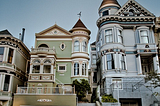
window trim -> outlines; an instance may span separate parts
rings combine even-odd
[[[84,62],[82,64],[82,76],[85,76],[87,75],[87,70],[88,66],[87,68],[87,64],[88,63]],[[83,66],[85,63],[85,72],[84,73],[86,74],[83,75]]]
[[[57,63],[58,67],[57,71],[61,73],[62,72],[66,72],[67,70],[67,64],[58,64]],[[60,70],[60,66],[64,66],[65,68],[65,70]]]
[[[143,44],[149,44],[150,43],[149,40],[150,39],[149,36],[149,30],[147,29],[140,29],[139,31],[140,43]],[[149,43],[146,43],[142,42],[142,37],[146,37],[145,36],[141,36],[141,31],[146,31],[147,33],[147,37],[146,35],[148,42]]]
[[[107,70],[114,70],[115,68],[115,62],[114,57],[114,53],[107,53],[106,56],[106,62]],[[111,69],[109,69],[108,66],[108,62],[114,63],[114,66],[110,66],[113,68]],[[111,55],[112,59],[111,60],[107,60],[107,55]]]
[[[117,42],[123,44],[123,40],[122,31],[121,29],[117,28]],[[121,31],[120,35],[118,35],[118,31]],[[121,42],[119,42],[119,37],[121,37]]]
[[[74,46],[73,51],[76,52],[80,52],[80,46],[80,41],[79,40],[75,40],[73,46]],[[77,43],[78,41],[79,45],[76,46],[75,44],[76,41]],[[75,49],[77,46],[78,50],[75,50]]]
[[[104,31],[105,35],[104,33],[105,43],[113,43],[113,28],[107,28],[109,29],[105,29]],[[111,30],[111,34],[110,35],[106,35],[107,30]],[[108,36],[112,38],[111,41],[109,37],[109,42],[107,42],[106,37],[107,36]]]
[[[88,52],[87,51],[87,42],[86,41],[82,41],[82,52]],[[85,51],[84,50],[85,48]]]
[[[80,63],[78,62],[75,62],[73,65],[73,71],[74,71],[73,75],[75,76],[79,76],[80,74]],[[78,73],[79,74],[75,75],[75,64],[78,63],[79,67],[78,68]]]

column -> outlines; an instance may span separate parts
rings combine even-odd
[[[0,89],[1,91],[2,81],[3,83],[2,78],[2,74],[0,74]]]
[[[43,71],[43,64],[41,64],[40,67],[40,72],[42,75]]]
[[[13,54],[13,58],[12,63],[13,65],[15,63],[16,53],[16,49],[12,49],[14,50]]]
[[[33,66],[34,65],[30,64],[30,72],[28,73],[32,74],[32,70]]]
[[[9,61],[8,60],[8,57],[9,49],[10,48],[6,47],[5,54],[5,62]]]
[[[53,71],[54,68],[52,63],[51,66],[51,74],[55,73]]]
[[[118,64],[119,62],[119,67],[116,67],[119,68],[120,71],[122,69],[122,65],[121,60],[122,54],[118,53],[118,58],[119,56],[118,62],[119,60]]]
[[[82,76],[82,61],[80,61],[79,64],[79,75]]]
[[[136,58],[137,62],[137,67],[139,76],[140,75],[142,75],[142,68],[140,55],[138,54]]]
[[[1,90],[3,91],[5,79],[5,73],[2,77],[2,83]]]
[[[156,53],[155,57],[153,57],[154,70],[156,73],[160,74],[159,64],[158,55]]]
[[[13,76],[10,75],[10,78],[8,91],[11,92],[13,81]]]
[[[114,58],[115,69],[117,70],[117,64],[118,60],[117,62],[117,57],[116,53],[112,54],[114,55],[113,59]]]

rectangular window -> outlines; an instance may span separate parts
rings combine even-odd
[[[66,70],[65,69],[65,66],[59,66],[59,70],[62,71]]]
[[[10,75],[6,75],[5,78],[4,86],[3,91],[8,91],[9,87],[10,77]]]
[[[107,68],[108,70],[115,69],[114,61],[113,54],[107,54]]]
[[[0,47],[0,62],[4,61],[3,60],[4,51],[4,47]]]
[[[112,29],[109,29],[105,31],[105,37],[106,43],[108,43],[113,42]]]
[[[148,34],[147,30],[141,30],[140,33],[141,39],[141,43],[149,43]]]
[[[65,72],[67,70],[67,66],[66,65],[68,64],[58,64],[58,70],[57,71],[61,72]]]
[[[118,43],[123,43],[123,40],[122,36],[121,32],[122,34],[121,30],[117,30],[118,39]]]
[[[113,80],[112,78],[112,82],[114,89],[122,89],[122,79],[118,78],[114,78]]]
[[[13,56],[13,52],[14,50],[10,48],[9,48],[8,61],[8,63],[12,63]]]
[[[96,51],[96,47],[91,47],[92,52],[93,51]]]
[[[92,64],[96,64],[96,54],[93,54],[92,57]]]

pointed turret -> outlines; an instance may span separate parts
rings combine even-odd
[[[103,3],[102,1],[101,5],[99,9],[104,8],[102,7],[115,6],[120,8],[121,7],[119,3],[118,4],[117,0],[103,0]]]
[[[82,19],[79,19],[72,29],[70,31],[71,33],[77,30],[79,30],[86,31],[88,34],[89,36],[91,32],[90,33],[90,29],[89,31],[86,26],[85,26],[81,20]]]

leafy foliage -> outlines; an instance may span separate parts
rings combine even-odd
[[[153,71],[153,72],[148,73],[145,78],[146,83],[147,81],[151,81],[150,85],[151,84],[154,88],[160,87],[160,76],[158,76],[158,74]]]
[[[83,79],[81,79],[80,83],[77,79],[73,81],[73,85],[75,86],[75,90],[78,97],[79,102],[81,99],[82,101],[82,98],[86,96],[87,91],[90,92],[91,91],[90,86],[87,80]]]
[[[112,95],[108,95],[106,94],[102,96],[102,102],[110,102],[112,103],[119,102],[115,99],[114,99]]]
[[[149,73],[148,73],[145,78],[145,81],[148,82],[149,81],[151,85],[152,86],[145,86],[148,87],[154,87],[155,88],[160,87],[160,76],[156,73],[154,71]],[[153,95],[158,96],[160,96],[160,94],[158,92],[154,92]]]

